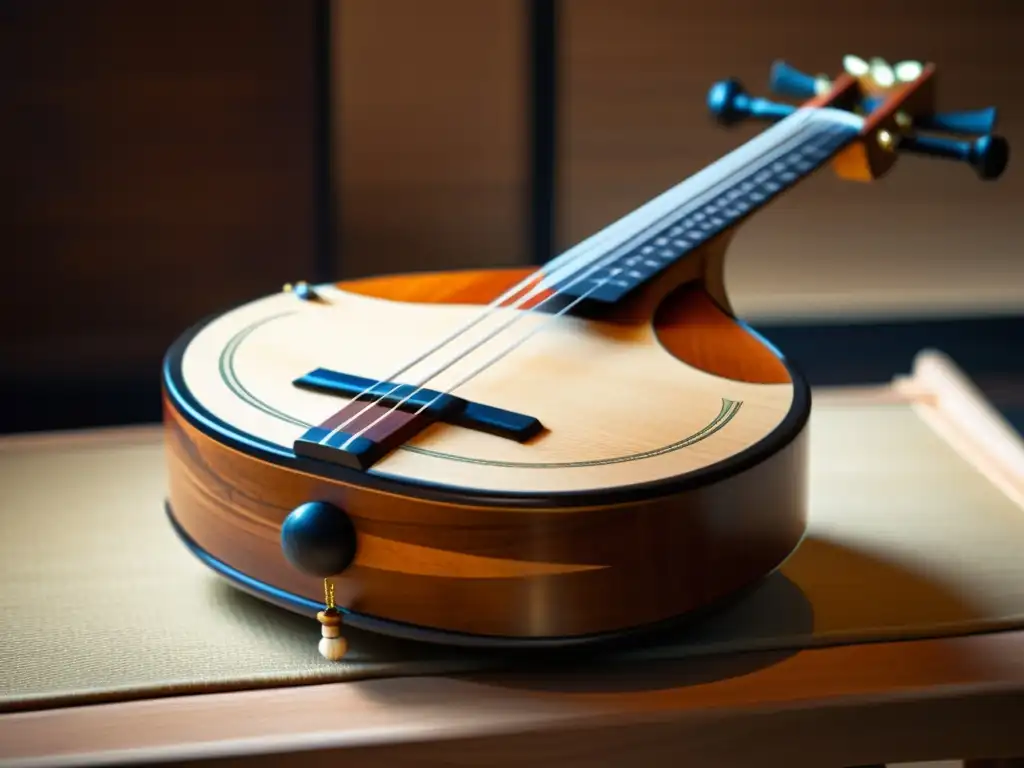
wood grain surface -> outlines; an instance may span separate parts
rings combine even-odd
[[[460,386],[458,395],[539,417],[549,432],[525,444],[437,424],[379,462],[366,478],[331,474],[328,466],[293,466],[269,455],[257,458],[228,445],[213,431],[190,422],[173,383],[166,399],[171,508],[176,521],[203,550],[258,581],[313,599],[319,596],[322,584],[289,566],[279,548],[280,523],[291,510],[312,498],[335,502],[350,515],[360,539],[356,560],[338,579],[339,604],[374,617],[452,631],[509,637],[554,637],[620,630],[678,616],[712,604],[766,575],[793,550],[806,525],[805,420],[808,406],[774,353],[714,306],[698,287],[665,298],[658,328],[628,319],[594,325],[569,318],[559,348],[510,362],[504,370],[517,384],[478,391]],[[378,377],[448,331],[437,319],[457,321],[503,292],[517,272],[485,272],[434,280],[411,276],[354,283],[361,295],[320,290],[320,302],[301,302],[290,294],[278,294],[217,321],[190,342],[181,359],[182,385],[201,407],[238,430],[286,448],[305,431],[295,418],[318,424],[338,409],[337,398],[292,387],[290,381],[319,366]],[[743,403],[720,431],[693,421],[718,413],[742,392]],[[281,318],[313,321],[316,334],[293,326],[261,331]],[[665,487],[615,502],[615,492],[657,482]],[[586,391],[558,378],[585,369],[590,386]],[[416,489],[440,485],[458,496],[439,501]],[[678,450],[658,449],[691,434],[702,436]],[[375,336],[361,342],[347,328],[374,327]],[[624,392],[642,392],[643,410],[620,398]],[[413,486],[377,486],[380,479],[412,481]],[[229,384],[236,377],[249,395],[240,399]],[[711,373],[671,358],[676,350]],[[447,391],[444,375],[431,387]],[[580,358],[580,346],[598,345]],[[572,493],[591,495],[567,502]]]
[[[31,765],[34,759],[53,766],[84,760],[101,763],[161,760],[202,760],[201,765],[308,765],[310,760],[341,760],[352,766],[427,766],[456,765],[691,766],[720,765],[813,768],[945,759],[1014,756],[1024,749],[1019,723],[1024,715],[1024,633],[1015,632],[940,640],[872,644],[806,651],[782,660],[761,654],[602,672],[552,671],[530,677],[428,678],[359,682],[82,707],[0,716],[1,766]]]
[[[48,383],[149,375],[155,386],[161,355],[179,332],[206,314],[267,291],[312,269],[314,151],[313,2],[266,0],[210,3],[194,0],[142,4],[120,0],[39,3],[16,0],[0,8],[0,60],[5,118],[0,125],[4,169],[0,215],[4,237],[0,276],[10,289],[0,307],[0,378]]]
[[[524,4],[518,0],[431,0],[336,0],[332,5],[335,18],[334,88],[335,156],[339,226],[336,275],[349,277],[423,269],[505,266],[529,263],[527,219],[527,103],[528,46]]]

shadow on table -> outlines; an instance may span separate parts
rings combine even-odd
[[[471,674],[474,680],[507,689],[604,692],[658,690],[702,684],[750,674],[775,665],[808,648],[928,635],[928,626],[959,620],[966,625],[978,619],[978,610],[933,577],[869,553],[821,539],[808,538],[782,571],[772,574],[756,588],[712,613],[635,635],[613,645],[511,652],[450,647],[381,636],[348,628],[352,678]],[[280,636],[280,642],[297,643],[305,650],[319,635],[317,623],[260,601],[220,583],[218,598],[237,620],[258,623]]]

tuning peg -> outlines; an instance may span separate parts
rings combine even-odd
[[[993,180],[1001,176],[1008,163],[1009,145],[1005,138],[990,133],[971,142],[930,137],[904,136],[898,139],[897,150],[927,156],[956,160],[965,162],[974,168],[979,177],[984,180]]]
[[[828,90],[832,86],[829,78],[823,75],[813,76],[800,71],[780,59],[772,64],[769,76],[769,88],[777,94],[794,98],[808,99]]]
[[[780,120],[795,112],[796,108],[791,105],[777,103],[762,98],[749,96],[740,82],[735,79],[728,79],[714,84],[709,91],[707,101],[709,110],[720,124],[729,126],[750,118],[772,121]]]
[[[997,120],[997,108],[992,107],[984,109],[928,115],[921,115],[910,119],[910,123],[916,129],[972,136],[977,136],[990,133],[994,130]],[[870,113],[882,105],[884,99],[878,98],[870,98],[864,100],[862,105],[865,112]]]
[[[979,135],[992,133],[997,121],[997,110],[994,106],[986,109],[936,114],[918,118],[914,122],[916,127],[935,131],[966,135]]]
[[[844,58],[844,71],[853,76],[860,78],[870,75],[872,81],[881,88],[888,89],[898,82],[905,83],[915,81],[923,72],[923,66],[920,62],[909,60],[900,62],[894,66],[877,57],[872,59],[870,63],[856,56],[849,55]],[[779,94],[796,98],[807,99],[827,91],[831,86],[831,80],[825,75],[813,76],[798,70],[783,61],[776,61],[771,68],[769,80],[771,90]]]

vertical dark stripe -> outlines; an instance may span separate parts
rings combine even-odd
[[[558,70],[557,61],[557,28],[559,0],[528,0],[528,35],[529,95],[528,99],[530,158],[528,193],[531,234],[530,241],[530,261],[540,265],[553,257],[555,245],[555,212],[557,135],[556,131]]]
[[[313,206],[314,226],[313,282],[328,282],[336,277],[337,266],[335,262],[336,226],[336,192],[333,165],[336,136],[333,103],[332,82],[333,41],[332,12],[333,0],[314,0],[314,102],[315,106],[313,147],[314,179],[314,202]]]

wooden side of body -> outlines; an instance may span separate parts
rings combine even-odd
[[[290,511],[306,501],[329,500],[348,512],[357,530],[358,549],[354,563],[335,580],[337,602],[360,616],[449,632],[523,640],[611,633],[676,617],[709,606],[756,582],[780,564],[797,545],[805,530],[805,424],[809,405],[802,382],[792,381],[784,363],[694,285],[688,288],[650,293],[608,320],[624,329],[652,325],[659,344],[683,364],[727,380],[795,392],[771,433],[691,475],[593,493],[474,494],[464,488],[445,488],[338,470],[270,455],[225,436],[202,419],[202,405],[191,401],[181,380],[168,387],[165,404],[170,476],[169,501],[173,519],[199,549],[259,583],[314,602],[323,594],[320,581],[297,572],[282,556],[279,541],[280,524]],[[484,305],[527,275],[518,270],[376,278],[339,285],[344,292],[405,303]]]

